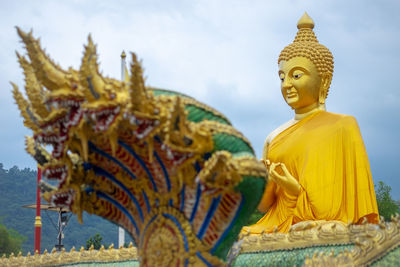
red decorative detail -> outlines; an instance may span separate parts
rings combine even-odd
[[[35,243],[34,248],[36,253],[37,250],[40,255],[41,249],[41,223],[39,226],[37,223],[37,218],[35,218]],[[40,192],[39,185],[41,178],[41,170],[38,166],[37,185],[37,189],[36,208],[36,217],[40,217],[41,204],[40,203]]]

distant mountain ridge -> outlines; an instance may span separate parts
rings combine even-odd
[[[30,252],[33,253],[34,249],[34,231],[35,209],[22,208],[23,205],[34,204],[36,200],[36,191],[37,171],[28,168],[20,169],[16,166],[7,170],[3,168],[3,164],[0,162],[0,223],[15,230],[21,234],[27,237],[27,241],[23,243],[22,248],[24,253]],[[103,237],[104,244],[108,245],[112,243],[116,246],[118,245],[118,227],[115,225],[99,217],[84,214],[83,218],[84,224],[79,224],[75,215],[72,216],[64,232],[64,236],[63,243],[68,251],[73,246],[79,248],[86,245],[86,241],[92,236],[98,233]],[[49,252],[57,242],[57,232],[53,224],[57,224],[58,216],[58,212],[47,212],[42,210],[41,214],[42,222],[42,231],[41,250],[47,249]],[[126,235],[125,240],[130,243],[131,238]],[[43,199],[41,203],[46,203]]]

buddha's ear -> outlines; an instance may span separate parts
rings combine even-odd
[[[328,95],[328,93],[330,85],[332,78],[332,74],[328,73],[324,73],[321,78],[321,86],[319,92],[319,104],[321,105],[325,104],[325,101]]]

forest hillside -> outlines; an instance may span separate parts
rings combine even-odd
[[[16,166],[7,170],[3,168],[3,164],[0,163],[0,224],[4,225],[9,229],[13,229],[26,238],[22,245],[23,252],[27,254],[28,250],[32,253],[34,249],[34,229],[35,209],[22,208],[23,205],[34,204],[36,199],[36,190],[37,172],[28,168],[20,169]],[[118,244],[118,227],[115,225],[99,217],[85,213],[83,216],[83,224],[78,223],[76,215],[72,215],[65,229],[63,243],[68,251],[73,245],[77,248],[85,246],[88,239],[98,233],[102,236],[103,244],[109,245],[113,242],[116,247]],[[58,219],[58,213],[50,211],[42,211],[42,233],[41,250],[46,249],[50,251],[57,242],[57,232],[56,227]],[[129,243],[132,239],[126,233],[125,241]],[[43,199],[41,203],[46,203]]]

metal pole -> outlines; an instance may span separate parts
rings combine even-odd
[[[64,247],[62,243],[63,233],[62,216],[62,208],[59,209],[58,220],[58,235],[57,240],[58,238],[58,244],[56,244],[56,247],[57,251],[61,251],[63,247]]]
[[[125,82],[125,77],[126,79],[125,75],[126,61],[126,56],[125,51],[122,51],[121,56],[121,81],[124,82]]]
[[[124,82],[125,82],[125,75],[126,61],[125,63],[126,55],[124,51],[121,54],[121,81]],[[118,247],[124,246],[125,242],[125,232],[123,228],[119,226],[118,230]]]
[[[41,212],[40,195],[40,190],[39,186],[41,178],[41,169],[38,165],[37,172],[38,170],[37,179],[37,187],[36,206],[36,214],[34,226],[35,226],[35,243],[34,245],[35,253],[41,253],[41,229],[42,225],[41,221],[41,217],[40,210]]]

